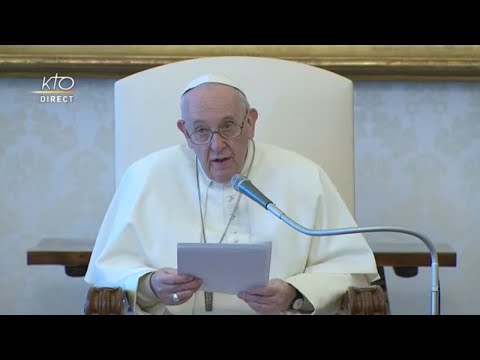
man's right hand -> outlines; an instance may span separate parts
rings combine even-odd
[[[189,275],[180,275],[177,273],[177,269],[169,268],[162,268],[153,273],[150,278],[150,285],[152,290],[160,301],[162,303],[166,305],[179,305],[184,303],[190,299],[195,292],[199,289],[202,284],[202,280]]]

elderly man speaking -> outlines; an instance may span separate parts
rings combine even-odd
[[[316,163],[292,151],[254,141],[255,126],[260,117],[258,111],[251,106],[241,86],[223,75],[207,74],[191,81],[180,96],[181,119],[177,121],[177,127],[184,134],[186,143],[159,150],[133,163],[125,173],[106,214],[98,235],[85,279],[94,286],[119,286],[127,291],[130,306],[136,314],[334,314],[339,310],[341,297],[350,286],[367,286],[378,274],[372,250],[361,233],[335,237],[312,237],[297,232],[276,219],[233,188],[229,181],[236,174],[246,175],[261,188],[267,188],[275,203],[299,223],[315,229],[353,227],[357,225],[325,171]],[[202,279],[177,272],[177,244],[182,242],[215,243],[233,244],[271,242],[271,261],[269,281],[265,287],[247,288],[235,295],[201,291]]]

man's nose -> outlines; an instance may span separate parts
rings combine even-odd
[[[212,137],[210,145],[212,149],[217,150],[221,149],[225,144],[224,139],[219,133],[218,131],[216,132],[214,132]]]

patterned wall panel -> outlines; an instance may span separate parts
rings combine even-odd
[[[113,80],[76,79],[72,103],[42,103],[41,95],[31,93],[40,89],[43,81],[39,79],[0,79],[0,273],[0,291],[5,295],[0,298],[0,312],[10,314],[55,314],[82,313],[87,288],[82,278],[67,278],[61,266],[26,266],[26,251],[45,236],[74,237],[94,237],[113,193],[113,135]]]
[[[356,212],[359,223],[365,226],[377,224],[407,226],[427,234],[433,242],[450,244],[457,252],[457,268],[440,268],[443,313],[456,314],[478,313],[476,306],[480,299],[480,291],[474,284],[480,268],[478,261],[480,250],[478,235],[480,227],[477,217],[480,210],[480,194],[477,189],[480,184],[480,83],[445,82],[414,83],[355,82],[355,147],[356,177]],[[408,279],[396,277],[392,270],[386,271],[393,312],[400,314],[429,314],[430,268],[422,268],[418,277]],[[376,234],[368,237],[371,241],[420,241],[412,237],[387,234]]]

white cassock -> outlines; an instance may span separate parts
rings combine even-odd
[[[204,295],[200,290],[188,301],[181,305],[174,306],[154,305],[146,309],[140,307],[137,301],[137,290],[139,279],[146,274],[164,267],[177,268],[177,242],[203,242],[197,187],[195,154],[185,145],[177,145],[151,154],[131,165],[123,177],[102,223],[92,254],[85,280],[95,286],[120,286],[127,291],[130,305],[136,313],[165,314],[254,314],[253,310],[235,295],[215,293],[213,297],[213,312],[205,312]],[[338,310],[341,298],[349,286],[366,286],[378,276],[374,255],[362,234],[355,234],[326,237],[312,237],[297,232],[247,197],[242,196],[225,236],[223,243],[251,243],[272,241],[270,279],[282,278],[298,289],[314,307],[316,314],[331,314]],[[295,153],[269,145],[250,142],[243,175],[254,157],[248,178],[288,216],[305,227],[319,230],[357,226],[335,187],[320,166]],[[223,234],[240,194],[229,184],[217,184],[210,180],[199,165],[199,183],[207,242],[218,242]]]

